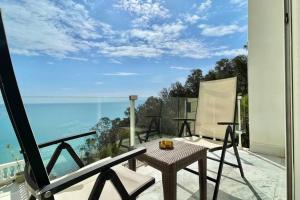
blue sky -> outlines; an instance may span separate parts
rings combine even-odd
[[[2,11],[10,49],[16,74],[22,94],[26,96],[85,96],[126,97],[131,94],[142,96],[158,95],[160,90],[176,81],[184,82],[191,69],[200,68],[205,72],[213,68],[216,61],[221,58],[230,58],[239,54],[247,54],[243,46],[247,41],[247,0],[113,0],[54,0],[0,0],[0,6]]]

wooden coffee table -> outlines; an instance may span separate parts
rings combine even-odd
[[[146,162],[151,166],[157,170],[161,171],[162,175],[163,189],[164,196],[164,200],[176,200],[177,192],[176,188],[177,184],[177,172],[182,169],[195,162],[198,161],[199,175],[200,200],[207,200],[207,180],[206,176],[207,168],[207,149],[201,146],[190,144],[184,142],[173,140],[174,144],[174,149],[170,150],[163,150],[159,148],[159,143],[160,139],[149,142],[144,143],[138,146],[143,146],[147,149],[146,153],[138,156],[137,159],[141,161]]]

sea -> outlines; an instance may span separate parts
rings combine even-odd
[[[85,99],[77,99],[71,100],[67,98],[63,100],[59,99],[32,98],[26,100],[24,104],[27,114],[29,120],[37,143],[41,143],[67,136],[87,132],[98,122],[100,118],[105,117],[112,119],[125,117],[124,111],[129,107],[129,102],[128,98],[100,98],[83,100]],[[22,155],[19,153],[20,149],[17,139],[10,121],[4,104],[0,102],[0,164],[22,159]],[[55,170],[58,174],[67,173],[68,171],[72,171],[76,168],[75,164],[67,153],[64,151],[58,162],[58,166]],[[40,150],[43,160],[46,165],[54,151],[56,146],[47,147]],[[79,149],[83,145],[86,138],[73,140],[70,143],[77,153],[80,153]],[[142,98],[136,101],[136,106],[142,104],[146,98]],[[10,148],[7,148],[9,144]],[[67,170],[66,168],[71,168]]]

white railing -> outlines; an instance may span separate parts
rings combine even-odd
[[[25,164],[24,160],[21,160],[16,162],[16,161],[8,163],[2,164],[0,164],[0,184],[4,184],[9,182],[13,180],[14,180],[15,176],[17,172],[24,171]]]
[[[131,95],[129,96],[130,104],[130,145],[132,148],[135,144],[135,120],[136,122],[135,117],[135,101],[137,100],[138,96],[136,95]]]
[[[237,112],[238,111],[237,115],[238,119],[238,126],[236,131],[234,132],[237,134],[239,134],[239,149],[243,149],[242,144],[241,135],[242,137],[243,131],[241,125],[241,104],[242,96],[238,96],[237,99],[237,104],[238,102],[237,108],[238,108]]]

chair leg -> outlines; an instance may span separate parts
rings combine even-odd
[[[157,133],[157,134],[161,139],[162,135],[161,137],[160,126],[160,119],[156,119],[155,121],[155,125]]]
[[[192,137],[191,129],[190,128],[190,124],[188,123],[187,122],[186,127],[187,131],[190,137]]]
[[[234,139],[234,133],[232,132],[229,134],[231,135],[231,139],[233,146],[234,152],[236,157],[240,172],[242,178],[244,178],[244,174],[240,158],[236,144],[235,140]]]
[[[146,132],[145,140],[143,141],[147,142],[149,138],[150,132],[150,130]]]
[[[151,130],[152,130],[152,127],[155,122],[155,119],[152,118],[149,125],[148,131],[146,133],[145,140],[143,141],[147,142],[149,138]]]
[[[183,135],[184,128],[185,124],[183,123],[182,122],[179,134],[179,137],[182,137]]]
[[[228,138],[231,131],[232,133],[232,129],[229,125],[226,130],[224,141],[224,143],[222,149],[221,157],[219,166],[218,171],[215,187],[213,196],[213,200],[217,200],[218,193],[219,189],[220,182],[222,174],[223,166],[225,158],[226,151],[226,147],[228,142]]]
[[[140,135],[140,133],[137,133],[138,139],[141,145],[143,142],[143,141]]]

